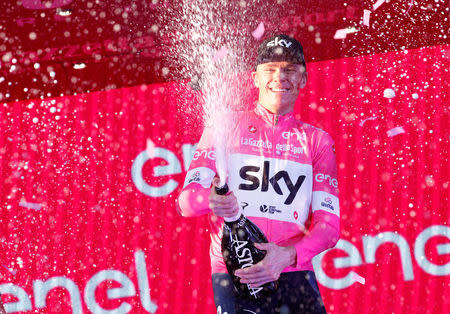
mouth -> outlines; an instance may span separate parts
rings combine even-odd
[[[269,88],[270,91],[274,93],[288,93],[290,92],[290,88]]]

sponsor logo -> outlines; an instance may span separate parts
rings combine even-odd
[[[254,172],[257,173],[261,170],[261,167],[255,166],[245,166],[240,169],[239,173],[241,178],[247,181],[249,181],[252,183],[241,183],[238,188],[241,190],[251,191],[252,190],[256,190],[261,186],[261,192],[265,192],[269,191],[269,187],[271,186],[277,194],[282,195],[284,194],[278,182],[283,179],[289,191],[289,193],[284,203],[284,204],[288,205],[292,203],[296,196],[306,177],[305,175],[299,175],[294,185],[287,171],[282,170],[276,173],[271,177],[269,179],[270,167],[270,161],[264,161],[262,172],[262,178],[261,182],[257,176],[249,174]]]
[[[326,197],[322,203],[321,201],[321,206],[328,208],[334,211],[334,207],[332,205],[332,201],[331,197]]]
[[[0,283],[0,290],[2,294],[9,295],[18,301],[9,302],[5,304],[5,309],[9,313],[26,312],[30,313],[33,310],[31,300],[34,300],[36,309],[33,313],[40,312],[55,313],[47,303],[48,299],[54,288],[61,289],[65,289],[69,292],[70,298],[61,302],[68,305],[72,310],[68,313],[84,313],[85,306],[93,313],[108,313],[143,312],[142,307],[147,311],[143,313],[155,313],[159,306],[151,299],[149,281],[148,270],[144,252],[140,250],[134,253],[135,267],[133,267],[135,274],[130,273],[126,274],[120,270],[112,269],[104,269],[97,272],[88,278],[83,277],[87,282],[83,283],[84,291],[80,291],[79,287],[71,278],[63,276],[56,276],[48,278],[44,281],[40,279],[33,280],[32,285],[32,289],[24,289],[14,283]],[[141,303],[138,311],[138,302],[129,303],[125,300],[120,306],[103,308],[103,304],[111,302],[117,302],[117,299],[137,297],[138,293]],[[115,285],[122,287],[118,290],[108,287],[105,296],[100,296],[98,287],[105,287],[104,282],[108,280],[115,283]],[[137,285],[132,281],[133,277],[137,279]],[[33,291],[35,295],[28,295],[29,291]],[[0,313],[7,313],[1,310],[0,304]],[[81,304],[83,299],[86,305]],[[141,291],[146,291],[146,293],[139,293]],[[43,308],[49,309],[43,312]],[[123,308],[127,308],[124,312]]]
[[[260,207],[260,211],[264,213],[269,212],[270,214],[274,214],[276,212],[281,213],[281,211],[276,209],[276,207],[274,206],[268,205],[270,206],[265,205],[261,205]]]
[[[298,212],[296,211],[294,211],[293,215],[295,220],[299,219],[298,218]]]
[[[251,133],[255,133],[257,130],[257,128],[255,126],[251,125],[248,127],[248,131]]]
[[[214,150],[200,150],[195,152],[192,159],[195,160],[196,160],[200,158],[214,160],[216,159],[216,154]]]
[[[188,181],[188,183],[195,182],[199,182],[200,180],[200,171],[195,171],[197,172],[193,173],[191,177]]]
[[[324,173],[319,173],[314,176],[316,182],[328,182],[329,185],[335,188],[338,188],[338,182],[336,178],[332,178],[330,175],[322,174]]]
[[[272,147],[272,143],[269,141],[264,141],[261,139],[257,140],[252,138],[247,138],[241,137],[241,145],[244,145],[256,147],[267,149],[271,149]]]
[[[241,202],[242,209],[245,210],[245,209],[249,204],[246,202]]]
[[[277,150],[280,151],[287,151],[291,152],[295,154],[303,154],[304,152],[304,148],[302,147],[295,147],[294,145],[286,144],[277,144],[276,147]]]
[[[277,36],[275,39],[267,43],[266,47],[280,46],[288,48],[292,45],[292,42],[284,39],[279,40],[279,39]]]
[[[251,250],[248,245],[248,241],[239,240],[238,235],[236,234],[231,234],[231,244],[235,251],[236,256],[237,256],[240,267],[242,269],[253,266],[254,262]],[[248,283],[247,286],[250,293],[254,298],[258,298],[258,292],[264,288],[260,287],[256,288],[251,288]]]
[[[282,132],[282,138],[287,139],[292,138],[290,137],[295,137],[296,139],[300,141],[301,139],[301,135],[300,131],[296,128],[294,128],[293,131],[288,131]]]

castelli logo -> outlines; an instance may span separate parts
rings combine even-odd
[[[257,128],[255,126],[251,125],[248,127],[248,131],[251,133],[255,133],[257,130]]]

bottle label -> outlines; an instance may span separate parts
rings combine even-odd
[[[240,240],[239,239],[237,234],[231,234],[230,239],[231,237],[231,244],[233,248],[234,246],[235,253],[237,257],[239,265],[239,268],[243,269],[254,265],[254,261],[251,252],[250,248],[248,248],[248,241]],[[263,289],[263,287],[251,288],[249,284],[246,285],[250,293],[253,297],[257,298],[257,294]]]

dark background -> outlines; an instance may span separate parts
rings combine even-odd
[[[194,70],[182,70],[183,62],[176,62],[172,47],[191,41],[183,26],[187,19],[181,17],[186,8],[180,1],[166,0],[141,1],[117,0],[104,1],[38,0],[8,0],[0,3],[0,101],[4,102],[90,92],[158,82],[164,82],[188,78],[194,75]],[[259,42],[250,35],[261,21],[266,25],[266,35],[277,32],[282,32],[293,35],[303,43],[307,62],[311,62],[429,46],[448,44],[450,40],[449,27],[450,5],[448,0],[404,1],[387,1],[374,11],[372,6],[376,1],[288,1],[256,1],[246,1],[200,1],[203,6],[213,12],[212,20],[215,28],[210,31],[217,40],[211,46],[219,49],[225,38],[229,41],[244,41],[254,48]],[[344,39],[334,39],[336,30],[354,26],[357,32],[350,34]],[[370,26],[363,25],[363,9],[371,10]],[[225,29],[221,32],[221,25],[233,25]],[[81,69],[73,68],[80,64],[85,66]],[[191,43],[189,47],[197,46]]]

